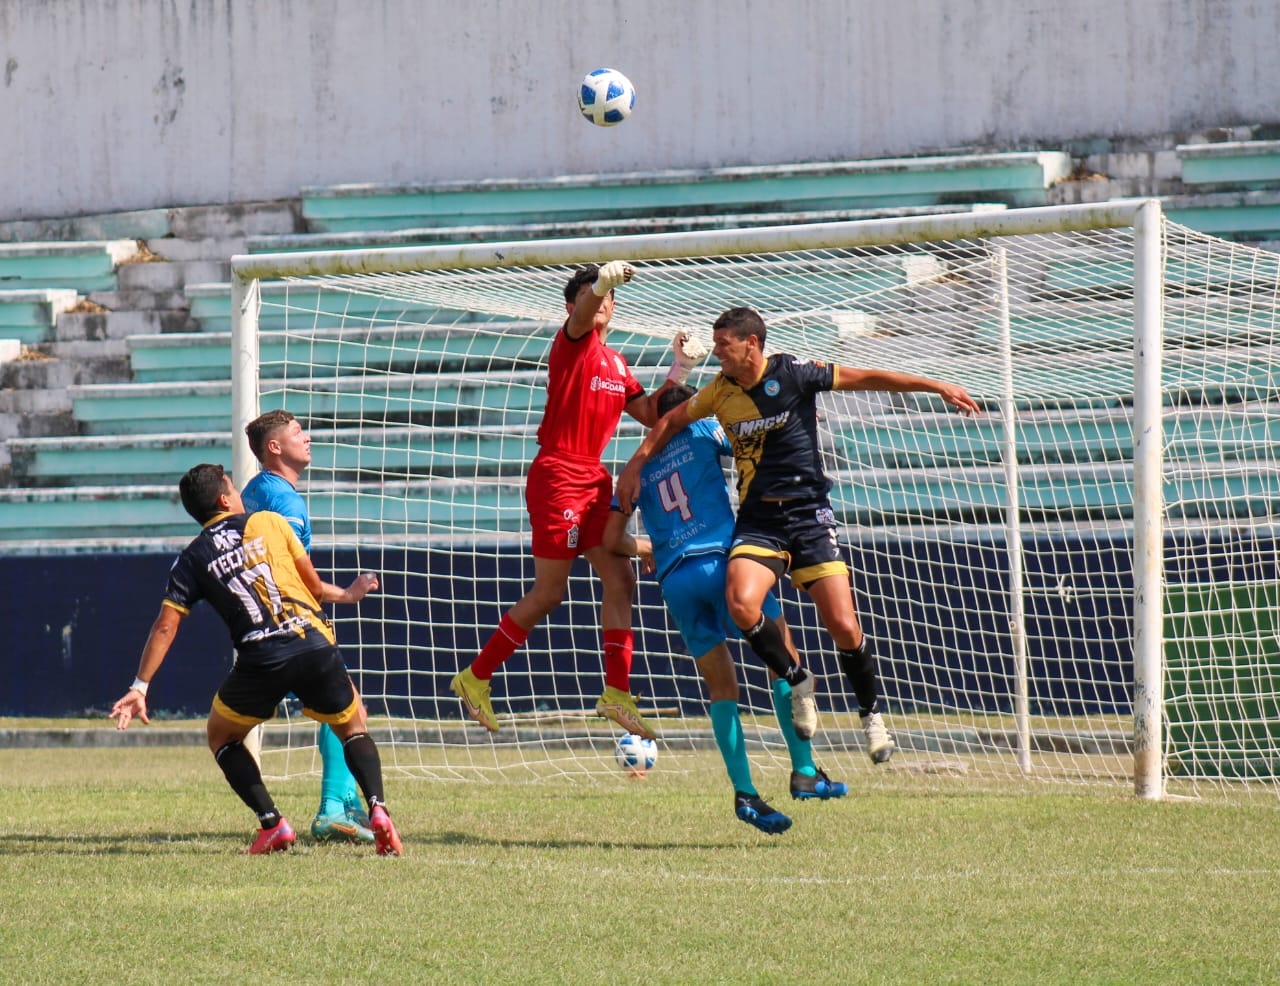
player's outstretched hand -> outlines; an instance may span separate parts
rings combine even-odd
[[[602,298],[606,296],[616,287],[629,281],[634,274],[634,268],[629,264],[623,261],[615,260],[606,263],[600,267],[595,281],[592,286],[593,293],[597,296]]]
[[[362,573],[347,587],[346,591],[349,597],[348,602],[358,602],[366,596],[369,592],[376,591],[380,588],[380,583],[376,574],[370,573]]]
[[[116,729],[124,731],[135,717],[145,724],[149,724],[145,695],[135,689],[131,689],[113,705],[109,717],[117,719]]]
[[[944,384],[938,392],[942,399],[962,413],[968,415],[980,413],[981,408],[962,386],[950,384]]]
[[[644,537],[636,537],[637,556],[643,574],[653,574],[656,570],[656,560],[653,551],[651,539]]]
[[[690,373],[708,354],[707,348],[685,330],[679,330],[674,334],[672,347],[674,362],[666,378],[676,384],[685,384]]]

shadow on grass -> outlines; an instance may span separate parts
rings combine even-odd
[[[628,839],[624,841],[562,838],[556,839],[528,839],[490,838],[462,832],[438,832],[413,836],[412,845],[419,846],[435,845],[452,847],[475,846],[509,849],[567,850],[596,849],[613,849],[633,851],[718,850],[726,847],[728,841],[706,842],[683,841],[649,842]],[[740,823],[738,829],[727,829],[730,834],[747,833],[748,827]]]
[[[253,840],[254,830],[250,824],[243,831],[189,832],[160,835],[131,834],[111,835],[96,834],[60,835],[10,833],[0,834],[0,857],[49,854],[75,856],[153,856],[165,853],[181,853],[231,855],[243,855]],[[335,842],[321,843],[300,834],[298,841],[290,848],[289,855],[306,855],[315,852],[349,855],[372,854],[372,845]]]

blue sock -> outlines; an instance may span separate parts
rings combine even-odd
[[[776,716],[791,758],[792,769],[808,776],[816,776],[816,770],[813,759],[810,740],[801,740],[795,732],[791,717],[791,685],[784,679],[774,679],[772,686],[773,703]]]
[[[341,812],[347,800],[359,798],[358,787],[346,763],[342,743],[327,724],[321,724],[318,731],[317,742],[322,762],[321,795],[321,814],[331,814]]]
[[[758,793],[752,781],[737,701],[723,700],[711,703],[709,709],[714,735],[735,791],[753,795]]]

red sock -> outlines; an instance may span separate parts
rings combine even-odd
[[[629,629],[607,629],[603,632],[605,680],[606,685],[629,693],[629,684],[633,652],[633,632]]]
[[[508,614],[504,614],[497,628],[485,644],[477,658],[471,663],[471,670],[478,679],[489,680],[498,667],[504,662],[526,641],[529,632],[514,622]]]

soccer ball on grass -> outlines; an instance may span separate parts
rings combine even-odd
[[[619,766],[631,777],[642,777],[655,765],[657,757],[656,743],[652,740],[625,732],[618,740],[615,749],[615,757]]]
[[[578,104],[582,115],[590,122],[598,126],[607,127],[621,122],[629,116],[635,104],[635,88],[627,77],[616,70],[608,68],[598,68],[587,74],[579,87]]]

